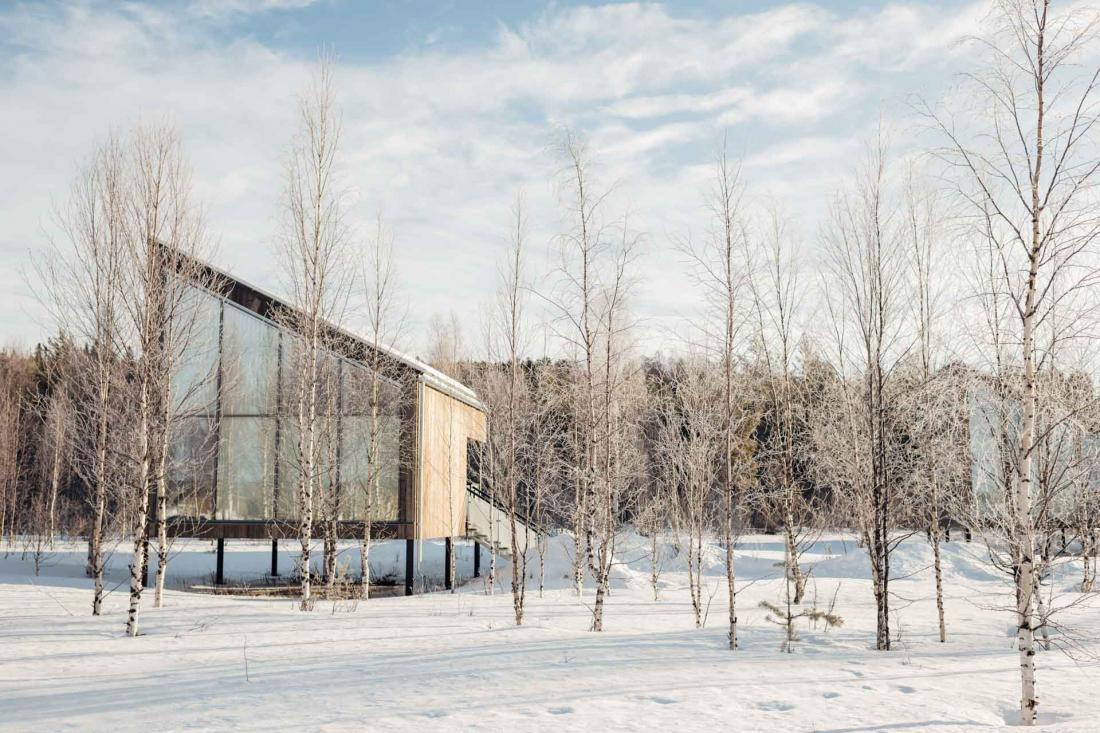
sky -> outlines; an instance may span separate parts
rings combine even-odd
[[[496,290],[497,266],[507,247],[509,209],[517,191],[523,191],[531,220],[527,272],[536,287],[548,279],[555,234],[567,227],[560,206],[560,163],[552,143],[565,126],[587,139],[599,185],[615,188],[608,209],[630,215],[631,227],[644,236],[634,298],[648,351],[657,350],[697,309],[681,245],[706,230],[705,197],[721,140],[738,160],[751,199],[782,207],[800,233],[800,260],[813,263],[824,208],[884,119],[902,145],[911,140],[908,111],[914,98],[936,101],[951,88],[976,51],[966,40],[980,30],[988,12],[986,2],[694,2],[589,4],[573,2],[359,2],[351,0],[177,0],[166,2],[0,2],[0,342],[29,346],[54,330],[37,297],[32,262],[57,232],[53,216],[79,166],[111,130],[123,130],[139,121],[170,121],[179,129],[194,170],[195,192],[217,245],[215,264],[252,283],[280,292],[282,277],[274,254],[283,167],[295,125],[295,101],[324,47],[336,54],[338,99],[343,121],[341,177],[348,188],[352,223],[363,236],[380,210],[395,237],[396,259],[409,316],[403,348],[423,353],[429,319],[453,313],[462,325],[468,354],[478,353],[481,314]]]

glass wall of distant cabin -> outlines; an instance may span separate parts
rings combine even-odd
[[[1035,449],[1033,453],[1032,478],[1036,500],[1054,521],[1071,524],[1079,511],[1093,511],[1100,486],[1100,436],[1086,430],[1084,425],[1073,416],[1051,424],[1051,415],[1040,412]],[[1011,515],[1011,505],[1007,503],[1017,465],[1016,450],[1023,418],[1022,406],[1017,399],[1000,399],[989,386],[977,385],[968,390],[969,414],[968,432],[971,462],[972,512],[975,517],[993,520]]]
[[[297,519],[301,467],[299,462],[296,336],[250,310],[194,287],[190,292],[196,315],[187,351],[176,368],[173,384],[175,415],[170,443],[168,516],[213,520],[263,521]],[[315,439],[320,460],[314,468],[320,489],[314,496],[314,516],[319,520],[327,509],[342,520],[364,520],[368,499],[372,499],[372,521],[398,521],[400,509],[398,474],[400,440],[399,393],[394,384],[384,381],[378,401],[377,470],[369,462],[372,433],[370,372],[361,364],[327,353],[319,364],[329,388],[322,390]]]

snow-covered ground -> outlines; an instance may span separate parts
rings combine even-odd
[[[824,537],[806,558],[814,564],[812,590],[823,607],[835,596],[842,629],[802,628],[792,655],[780,652],[782,630],[766,620],[760,600],[779,601],[781,544],[775,536],[743,537],[737,548],[741,651],[727,650],[725,592],[720,549],[711,547],[706,558],[709,613],[705,629],[694,629],[684,566],[669,547],[657,602],[648,585],[648,545],[641,537],[622,541],[603,634],[587,632],[591,583],[580,599],[568,587],[567,537],[553,538],[545,594],[530,590],[525,626],[514,628],[506,568],[501,567],[496,596],[485,596],[484,578],[467,583],[456,592],[372,599],[360,604],[321,602],[312,613],[300,613],[290,599],[208,595],[180,589],[210,576],[215,564],[211,543],[181,543],[171,564],[173,586],[162,609],[145,608],[140,638],[123,637],[126,557],[121,547],[112,558],[104,616],[90,617],[90,581],[82,575],[83,548],[76,544],[54,548],[37,578],[30,557],[15,546],[0,561],[0,730],[8,731],[539,730],[927,731],[978,731],[1012,724],[1019,682],[1009,614],[990,608],[1007,605],[1009,586],[985,565],[981,545],[954,542],[945,546],[948,643],[938,644],[928,548],[919,538],[901,545],[895,564],[895,651],[874,651],[874,611],[865,556],[848,538]],[[1100,666],[1051,651],[1039,653],[1040,721],[1051,731],[1100,731]],[[261,574],[270,566],[270,544],[228,543],[225,565],[229,578]],[[1089,653],[1099,649],[1100,604],[1083,603],[1062,619],[1077,629]],[[371,556],[376,577],[403,568],[403,545],[379,546]],[[441,572],[439,547],[425,547],[424,571]],[[469,548],[462,548],[458,568],[463,577],[471,573]],[[1054,582],[1070,590],[1076,566]],[[341,558],[356,568],[358,561],[349,547]],[[288,541],[282,567],[292,563]]]

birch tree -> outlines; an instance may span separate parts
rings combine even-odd
[[[167,506],[170,435],[174,420],[173,375],[196,331],[198,315],[188,292],[192,282],[202,288],[201,261],[209,256],[201,212],[191,197],[191,174],[177,133],[169,126],[138,127],[132,135],[129,147],[130,196],[128,202],[123,303],[138,360],[135,378],[137,394],[136,497],[133,521],[134,550],[130,570],[130,599],[126,633],[136,637],[148,550],[149,499],[156,496],[158,565],[155,583],[155,606],[161,606],[168,559]]]
[[[850,189],[839,193],[823,230],[826,262],[825,297],[834,329],[836,384],[833,403],[835,420],[830,437],[844,446],[839,450],[821,441],[816,447],[825,478],[844,496],[869,557],[876,608],[876,649],[890,650],[890,603],[891,553],[905,537],[894,531],[904,497],[898,490],[896,431],[893,425],[893,369],[903,348],[903,240],[899,234],[896,207],[888,181],[885,139],[880,131]],[[849,377],[860,380],[858,392],[847,381]]]
[[[639,407],[637,373],[629,356],[633,318],[628,309],[632,267],[638,242],[624,222],[618,247],[614,252],[609,277],[602,290],[599,362],[600,371],[597,394],[598,408],[595,437],[596,477],[589,518],[596,544],[589,563],[597,587],[592,610],[591,631],[602,631],[604,604],[610,590],[610,576],[614,558],[615,541],[624,504],[623,500],[630,487],[631,466]]]
[[[1011,503],[1013,518],[1010,529],[998,535],[1011,553],[1016,597],[1015,611],[1021,682],[1020,719],[1025,726],[1036,721],[1035,645],[1037,588],[1036,427],[1042,405],[1039,383],[1045,352],[1036,335],[1058,304],[1097,284],[1095,244],[1099,229],[1092,202],[1100,161],[1093,127],[1097,121],[1095,98],[1100,69],[1080,66],[1078,59],[1096,37],[1097,14],[1069,5],[1059,10],[1051,0],[1003,0],[996,5],[993,32],[981,42],[989,60],[986,68],[969,76],[975,105],[963,122],[944,113],[929,113],[946,143],[940,154],[954,175],[958,194],[979,222],[999,274],[998,280],[1011,315],[1013,347],[1006,355],[1012,371],[1019,374],[1019,429],[1015,431]],[[1074,338],[1080,330],[1064,327],[1062,339]],[[1056,424],[1066,420],[1064,412],[1053,419]]]
[[[722,445],[721,476],[722,512],[721,535],[725,553],[728,611],[728,644],[731,651],[738,648],[738,623],[736,607],[736,576],[734,558],[734,543],[741,502],[740,489],[746,482],[738,456],[744,452],[741,441],[747,417],[738,398],[738,367],[741,331],[744,320],[742,299],[746,278],[745,257],[747,242],[747,220],[739,167],[729,158],[724,140],[715,160],[712,185],[706,200],[708,220],[707,235],[699,249],[689,251],[696,278],[706,299],[707,311],[705,340],[716,353],[721,372],[719,387],[722,403]]]
[[[799,394],[799,383],[795,369],[800,336],[797,321],[801,304],[800,280],[795,258],[798,245],[782,213],[774,206],[767,212],[762,233],[747,253],[753,268],[747,282],[751,292],[755,339],[762,370],[751,375],[762,394],[762,421],[759,429],[757,464],[760,468],[761,484],[759,502],[767,518],[780,526],[783,532],[785,580],[792,586],[787,594],[794,605],[802,604],[808,577],[799,559],[820,533],[814,526],[821,517],[820,497],[809,496],[797,469],[805,430],[804,402]]]
[[[907,227],[911,248],[911,261],[917,297],[915,301],[918,335],[921,386],[930,384],[933,370],[933,341],[938,313],[936,292],[933,285],[933,278],[939,253],[934,232],[936,211],[935,200],[929,195],[921,196],[912,184],[912,176],[907,198]],[[922,475],[928,481],[927,524],[927,536],[933,551],[933,564],[940,643],[946,642],[946,625],[944,615],[941,556],[940,551],[942,511],[941,476],[936,470],[935,460],[939,455],[940,451],[926,450]],[[932,431],[921,431],[924,447],[931,448],[929,444],[934,438]]]
[[[700,355],[687,357],[669,368],[670,378],[659,395],[659,427],[655,437],[662,482],[667,484],[667,494],[676,498],[673,511],[674,519],[687,560],[689,594],[696,628],[702,628],[706,602],[703,581],[703,564],[704,550],[717,508],[722,506],[724,495],[720,490],[724,462],[723,437],[724,412],[722,408],[719,370]]]
[[[969,482],[969,457],[967,428],[966,375],[959,369],[945,366],[942,353],[945,337],[943,321],[947,289],[952,278],[945,265],[947,231],[943,224],[944,207],[938,192],[924,184],[912,167],[907,176],[902,219],[906,253],[905,260],[913,290],[911,321],[915,329],[915,347],[911,350],[908,388],[902,389],[902,421],[909,435],[910,492],[913,496],[916,525],[923,528],[932,552],[939,641],[946,642],[946,626],[941,549],[950,507],[955,505],[963,485]]]
[[[364,519],[363,531],[360,537],[360,575],[362,579],[361,598],[368,599],[370,578],[369,557],[371,541],[371,522],[377,511],[385,471],[396,466],[405,457],[392,454],[384,443],[384,436],[389,421],[403,409],[406,395],[411,386],[403,372],[395,370],[382,347],[394,347],[400,339],[403,329],[404,317],[397,300],[398,279],[394,255],[394,237],[379,211],[376,217],[374,231],[364,247],[360,271],[365,304],[366,334],[375,347],[367,350],[364,361],[366,368],[365,379],[350,382],[349,398],[364,406],[368,421],[365,451],[362,456],[365,463],[356,473],[359,483],[351,486],[360,498],[360,511]]]
[[[525,483],[524,467],[531,414],[531,406],[527,377],[522,362],[527,346],[524,320],[525,295],[526,289],[524,264],[528,225],[523,195],[517,194],[512,206],[508,249],[499,267],[499,293],[490,317],[490,342],[494,359],[499,355],[504,372],[495,399],[489,400],[491,431],[490,439],[499,444],[494,451],[496,479],[493,486],[508,515],[510,547],[512,551],[511,574],[514,619],[517,626],[523,622],[526,593],[528,534],[525,530],[520,538],[519,504],[523,498],[521,487]]]
[[[610,191],[594,191],[587,146],[573,131],[565,130],[559,142],[559,153],[564,165],[560,185],[563,208],[568,218],[569,231],[559,238],[560,274],[561,280],[552,302],[564,323],[559,332],[569,352],[579,363],[576,382],[573,386],[572,454],[573,512],[573,579],[576,595],[582,593],[586,564],[591,564],[591,525],[589,519],[589,502],[594,490],[596,457],[598,350],[599,326],[596,300],[599,292],[599,269],[608,246],[608,227],[603,218],[604,204]]]
[[[292,142],[285,172],[282,227],[279,239],[294,311],[283,316],[297,336],[291,348],[293,395],[291,408],[297,432],[295,449],[297,489],[298,530],[301,549],[299,564],[302,611],[313,608],[310,564],[317,496],[324,472],[323,429],[331,420],[325,419],[326,354],[332,343],[330,324],[339,324],[345,309],[349,283],[348,250],[350,232],[344,218],[345,192],[339,180],[340,118],[336,105],[333,59],[323,56],[312,80],[298,100],[298,130]]]
[[[593,576],[596,585],[591,630],[601,631],[623,494],[627,487],[625,450],[636,426],[635,415],[625,409],[624,393],[633,378],[638,376],[630,359],[634,321],[628,305],[640,239],[625,219],[611,220],[604,212],[611,189],[600,190],[595,183],[589,150],[581,137],[566,129],[559,140],[559,152],[563,165],[560,193],[568,230],[558,238],[558,279],[553,293],[547,299],[558,315],[557,333],[577,365],[573,393],[572,478],[574,489],[574,585],[578,596],[582,591],[585,564]]]
[[[123,314],[121,297],[125,259],[128,189],[124,143],[112,133],[75,177],[67,200],[56,210],[55,219],[60,236],[51,240],[49,251],[37,268],[47,296],[47,306],[60,329],[87,344],[87,353],[79,370],[76,388],[83,394],[74,411],[75,433],[90,437],[79,444],[73,468],[89,488],[90,514],[88,568],[94,583],[92,614],[100,615],[103,599],[104,535],[107,528],[109,499],[117,492],[113,450],[120,431],[113,430],[117,416],[118,398],[122,382]]]

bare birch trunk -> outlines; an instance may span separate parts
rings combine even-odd
[[[53,438],[52,464],[50,474],[50,481],[47,505],[47,530],[50,546],[52,547],[56,537],[56,507],[62,475],[64,455],[65,433],[65,414],[62,407],[58,406],[55,413],[55,428]]]
[[[784,523],[786,575],[794,585],[794,589],[792,602],[796,605],[801,604],[805,595],[806,578],[798,561],[797,540],[795,536],[793,515],[788,511]]]
[[[139,456],[140,460],[137,484],[138,490],[137,502],[133,527],[134,549],[130,566],[130,594],[126,630],[127,636],[134,637],[138,636],[138,622],[143,584],[143,571],[146,561],[148,522],[147,514],[152,471],[151,460],[151,435],[154,427],[149,422],[150,404],[150,387],[146,377],[141,385],[140,396]]]
[[[939,634],[939,642],[946,643],[946,629],[944,607],[941,552],[942,535],[938,522],[934,522],[931,529],[931,542],[933,552],[937,615]]]
[[[731,490],[727,495],[723,528],[723,539],[725,546],[725,562],[728,597],[728,641],[729,649],[734,650],[738,649],[738,621],[736,609],[736,597],[733,543],[734,536],[733,529],[733,519],[734,505]]]
[[[1017,637],[1020,661],[1021,687],[1020,707],[1021,725],[1034,725],[1038,703],[1035,690],[1035,639],[1034,596],[1036,591],[1035,574],[1035,542],[1031,512],[1031,493],[1033,436],[1036,416],[1037,388],[1034,348],[1034,333],[1035,287],[1038,265],[1039,221],[1038,182],[1033,177],[1032,194],[1032,235],[1033,247],[1027,287],[1023,321],[1023,347],[1025,388],[1024,413],[1017,450],[1017,473],[1015,479],[1015,524],[1013,540],[1019,555],[1019,566],[1016,574],[1017,584]],[[1035,177],[1040,167],[1037,162]],[[1039,152],[1041,156],[1041,137]]]
[[[104,561],[103,552],[104,526],[107,502],[107,491],[106,480],[108,461],[108,419],[106,410],[110,397],[110,381],[100,384],[99,403],[100,416],[98,421],[96,442],[97,446],[95,475],[102,477],[95,482],[93,490],[94,497],[92,527],[89,550],[91,572],[94,582],[94,588],[92,608],[93,615],[100,615],[102,610]]]
[[[154,600],[154,608],[162,608],[166,578],[169,550],[166,513],[167,509],[167,499],[164,493],[166,488],[162,486],[157,495],[157,569],[155,577]]]
[[[308,357],[308,373],[305,378],[307,387],[299,388],[298,409],[298,433],[299,479],[298,483],[299,537],[301,552],[299,562],[300,584],[300,610],[308,611],[313,609],[311,578],[311,551],[312,541],[315,471],[313,457],[315,453],[314,429],[316,424],[316,392],[318,344],[315,330],[311,335],[309,348],[312,358]]]
[[[360,540],[360,573],[361,581],[360,598],[366,601],[369,597],[370,575],[369,555],[371,540],[370,514],[368,509],[367,518],[364,523],[364,529],[363,534]]]
[[[1035,159],[1030,178],[1030,231],[1029,266],[1022,315],[1022,348],[1024,372],[1024,411],[1017,451],[1017,473],[1015,479],[1015,521],[1014,538],[1020,562],[1017,574],[1018,590],[1018,639],[1021,679],[1020,715],[1022,725],[1034,725],[1038,703],[1035,687],[1035,623],[1033,611],[1036,588],[1034,521],[1032,515],[1032,467],[1036,413],[1038,402],[1035,345],[1035,323],[1038,273],[1043,243],[1040,219],[1043,210],[1040,188],[1044,148],[1045,23],[1049,2],[1044,0],[1036,43],[1035,89],[1037,97],[1035,141]]]

